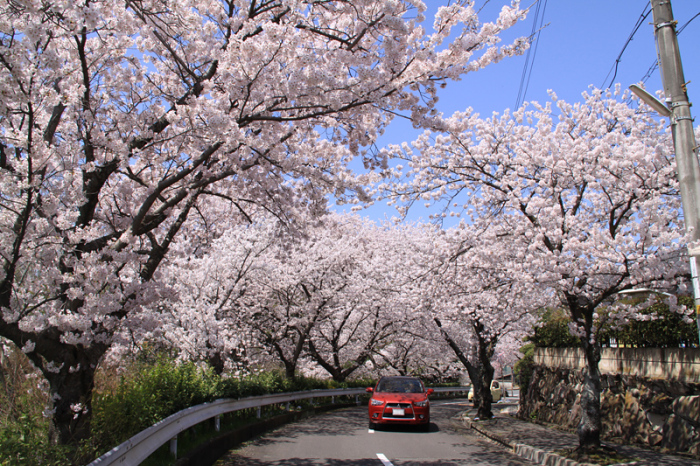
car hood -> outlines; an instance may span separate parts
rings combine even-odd
[[[386,402],[410,403],[422,401],[427,398],[427,393],[396,393],[378,392],[374,392],[372,398]]]

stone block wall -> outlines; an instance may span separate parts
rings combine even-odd
[[[684,453],[700,459],[700,384],[670,379],[654,379],[618,374],[603,374],[601,378],[602,384],[601,403],[602,425],[602,438],[609,441],[655,448],[672,453]],[[521,390],[520,408],[518,414],[522,418],[554,424],[575,431],[580,419],[580,397],[583,381],[581,370],[536,365],[527,391]]]

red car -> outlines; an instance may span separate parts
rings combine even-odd
[[[373,429],[378,425],[398,424],[415,425],[422,427],[424,431],[429,431],[430,415],[430,407],[428,396],[433,393],[433,389],[426,389],[422,381],[417,377],[394,376],[387,376],[380,379],[374,388],[366,388],[367,392],[372,393],[369,403],[369,428]]]

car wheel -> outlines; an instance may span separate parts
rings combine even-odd
[[[369,423],[369,429],[371,430],[375,430],[376,428],[376,424],[374,423],[370,420]]]
[[[430,432],[430,422],[429,422],[422,425],[420,427],[422,432]]]

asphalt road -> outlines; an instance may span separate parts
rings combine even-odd
[[[230,452],[215,464],[219,466],[293,466],[306,465],[329,466],[409,466],[426,465],[430,466],[485,465],[515,466],[532,464],[508,452],[505,448],[451,422],[451,418],[467,408],[466,400],[434,400],[431,405],[431,424],[429,432],[421,432],[412,427],[404,426],[368,430],[367,406],[344,409],[319,415],[281,428]]]

